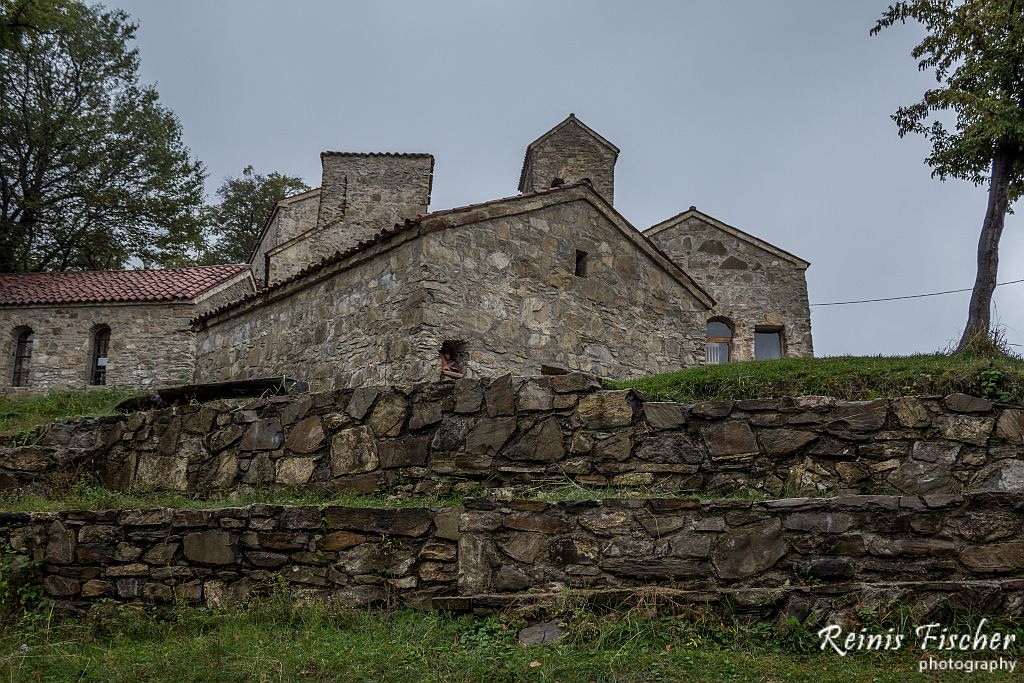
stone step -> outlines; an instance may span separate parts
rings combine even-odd
[[[908,609],[919,625],[948,615],[970,613],[1017,618],[1024,616],[1024,579],[975,580],[964,581],[884,582],[857,582],[817,585],[703,590],[688,590],[669,587],[613,588],[503,594],[482,594],[434,597],[432,608],[461,612],[487,613],[526,610],[535,615],[540,611],[563,612],[568,605],[581,605],[594,609],[641,609],[648,614],[677,614],[694,613],[747,623],[770,621],[782,624],[792,619],[810,626],[833,624],[849,629],[861,626],[868,614],[882,616]]]

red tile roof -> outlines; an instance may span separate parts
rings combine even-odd
[[[223,281],[248,270],[249,265],[216,265],[155,270],[87,271],[55,273],[0,273],[0,306],[65,303],[108,302],[136,302],[190,300]]]

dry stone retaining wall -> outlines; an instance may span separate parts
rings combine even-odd
[[[493,608],[578,591],[608,601],[626,600],[637,589],[654,588],[660,597],[680,603],[699,603],[756,616],[808,618],[813,610],[832,621],[866,607],[914,604],[927,613],[942,605],[1018,615],[1024,611],[1024,542],[1020,538],[1024,514],[1024,496],[1017,494],[862,496],[758,502],[682,499],[571,501],[550,504],[526,500],[473,499],[463,508],[366,509],[362,508],[260,505],[212,510],[167,509],[0,513],[0,544],[37,561],[44,593],[64,604],[84,605],[99,598],[160,603],[181,600],[221,606],[284,584],[310,597],[329,597],[351,605],[411,604],[458,609]]]
[[[601,391],[594,377],[572,374],[528,379],[460,380],[398,388],[368,388],[248,401],[224,401],[51,426],[28,445],[0,448],[0,490],[37,485],[49,489],[84,476],[121,490],[246,491],[279,487],[321,490],[386,491],[404,496],[447,495],[481,483],[490,486],[575,482],[595,486],[641,487],[665,492],[708,491],[720,494],[755,493],[766,496],[877,493],[929,494],[968,491],[1024,491],[1024,410],[962,395],[853,402],[818,397],[686,404],[647,402],[632,391]]]
[[[966,581],[1007,576],[1019,578],[1024,570],[1024,542],[1021,538],[1024,497],[1018,494],[931,495],[927,496],[844,496],[827,499],[785,499],[761,502],[682,499],[618,499],[562,502],[513,501],[506,504],[487,497],[467,502],[461,525],[459,593],[464,594],[510,593],[541,589],[622,587],[661,583],[692,590],[777,587],[792,583],[819,583],[929,581]]]
[[[314,594],[329,594],[349,604],[417,603],[453,589],[456,567],[459,509],[436,510],[427,508],[373,509],[338,507],[252,505],[211,510],[173,509],[74,511],[51,513],[0,513],[0,543],[6,543],[16,552],[42,562],[42,585],[48,596],[69,602],[81,602],[106,598],[166,603],[179,598],[218,606],[270,588],[280,579]]]

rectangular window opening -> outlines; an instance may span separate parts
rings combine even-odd
[[[778,329],[755,329],[754,340],[754,356],[755,360],[772,360],[782,358],[783,354],[783,346],[782,331]]]
[[[580,250],[576,250],[575,255],[575,275],[579,277],[584,277],[588,275],[588,253]]]

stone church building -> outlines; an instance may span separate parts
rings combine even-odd
[[[378,383],[407,384],[446,376],[529,375],[575,369],[623,379],[701,364],[813,354],[804,260],[692,208],[641,233],[614,208],[614,171],[619,149],[571,115],[528,146],[515,196],[448,210],[429,212],[434,159],[426,154],[324,152],[322,187],[281,200],[263,229],[248,266],[222,266],[220,271],[148,271],[147,295],[86,301],[47,294],[67,290],[74,277],[103,279],[111,274],[49,274],[19,298],[7,291],[24,291],[33,274],[0,276],[0,323],[7,331],[8,385],[44,388],[86,386],[95,376],[97,347],[106,352],[104,383],[125,386],[172,383],[188,378],[199,382],[286,375],[309,381],[317,390]],[[169,293],[160,288],[185,276],[194,272],[197,284]],[[156,353],[140,338],[154,335],[176,339]],[[135,307],[136,318],[117,318],[122,307]],[[27,359],[25,330],[31,330]]]

